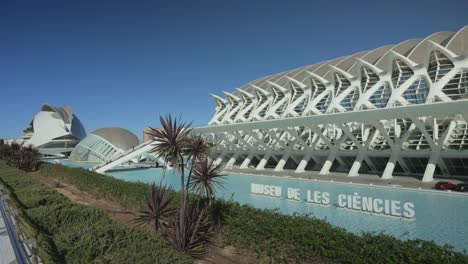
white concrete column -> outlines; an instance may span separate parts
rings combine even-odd
[[[329,172],[336,157],[336,152],[331,152],[328,157],[321,169],[319,174],[322,175],[329,174]]]
[[[290,155],[291,154],[287,153],[285,154],[284,154],[282,158],[280,160],[274,170],[275,171],[282,171]]]
[[[306,154],[299,163],[298,166],[295,171],[296,173],[300,173],[305,172],[305,169],[308,163],[311,158],[311,154]]]
[[[392,179],[393,177],[393,173],[397,160],[398,154],[394,152],[391,155],[382,175],[381,179]]]
[[[232,167],[234,164],[236,160],[239,155],[238,153],[235,153],[230,159],[227,163],[226,166],[228,167]]]
[[[251,161],[254,156],[254,153],[250,153],[242,163],[240,167],[241,168],[248,168],[248,164],[249,165]]]
[[[223,153],[222,152],[220,156],[218,156],[218,157],[214,162],[215,165],[219,165],[222,161],[226,155],[228,153],[224,152]]]
[[[264,168],[268,161],[271,155],[271,153],[268,153],[263,156],[263,157],[260,161],[256,168],[256,170],[264,170]]]
[[[364,159],[364,153],[360,152],[357,156],[347,176],[350,177],[352,177],[359,176],[359,173],[358,173]]]
[[[424,175],[422,179],[422,182],[431,182],[434,180],[433,178],[436,167],[440,156],[440,152],[438,150],[437,152],[433,152],[430,157],[429,161],[426,167],[426,169]]]

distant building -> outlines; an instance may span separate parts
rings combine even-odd
[[[350,176],[368,173],[380,174],[384,180],[397,175],[413,175],[422,177],[422,181],[432,181],[434,177],[468,176],[468,25],[457,32],[437,32],[424,39],[411,39],[395,45],[390,45],[257,79],[249,83],[232,93],[225,92],[225,98],[214,96],[216,104],[215,113],[208,126],[194,129],[204,134],[215,144],[215,156],[219,162],[224,161],[229,165],[260,170],[271,168],[277,171],[288,169],[298,172],[313,171],[322,174],[338,171],[346,172]]]
[[[136,135],[126,129],[120,128],[103,128],[95,131],[90,134],[79,143],[71,153],[69,159],[76,162],[96,162],[100,163],[109,161],[116,156],[130,150],[139,144],[139,141]]]
[[[68,106],[64,107],[56,107],[46,104],[41,107],[41,111],[36,114],[27,128],[22,132],[26,133],[18,140],[16,142],[34,146],[44,155],[61,156],[67,156],[73,149],[86,135],[85,129],[78,118],[73,113],[72,108]]]

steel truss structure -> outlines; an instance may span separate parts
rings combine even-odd
[[[392,45],[270,76],[252,82],[232,93],[226,93],[226,98],[213,96],[216,102],[216,112],[208,126],[195,129],[214,142],[217,161],[242,168],[255,167],[258,171],[270,167],[276,170],[293,169],[298,173],[313,169],[325,175],[333,171],[347,171],[349,176],[357,176],[361,173],[380,173],[383,179],[388,179],[395,175],[421,175],[423,181],[432,181],[435,176],[468,176],[468,49],[468,26],[457,32],[438,32],[424,39],[412,39],[396,45]]]

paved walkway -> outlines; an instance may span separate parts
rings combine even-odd
[[[6,229],[5,223],[1,213],[0,214],[0,264],[8,264],[13,263],[14,259],[15,261],[16,259],[12,245]]]
[[[231,169],[225,169],[226,172],[240,173],[260,175],[281,177],[298,178],[315,180],[341,182],[348,183],[350,182],[360,184],[371,184],[377,186],[394,186],[419,189],[432,189],[437,181],[447,181],[455,183],[455,184],[463,182],[457,179],[434,179],[434,182],[421,182],[421,177],[407,176],[395,176],[391,179],[385,180],[381,179],[380,176],[372,174],[362,174],[356,177],[348,177],[346,173],[333,172],[327,175],[321,175],[314,171],[302,173],[297,173],[293,170],[274,171],[273,169],[256,170],[252,168],[240,169],[235,167]]]

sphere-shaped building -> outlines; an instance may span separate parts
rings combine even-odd
[[[100,163],[109,161],[113,157],[131,149],[139,144],[139,141],[136,135],[126,129],[120,128],[101,128],[91,133],[78,144],[72,152],[69,157],[71,161],[82,162],[96,162]]]

